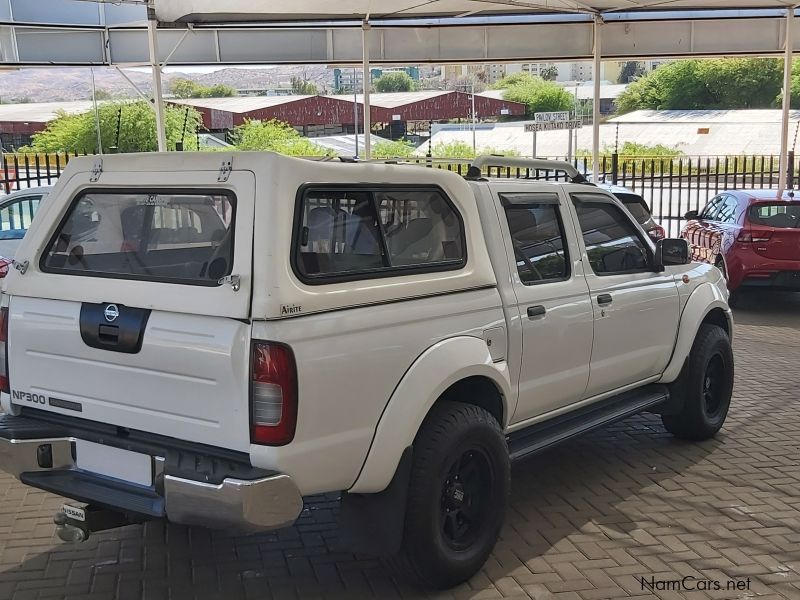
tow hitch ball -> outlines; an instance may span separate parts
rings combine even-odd
[[[90,537],[91,533],[121,527],[136,522],[131,520],[124,514],[104,508],[90,505],[85,507],[81,507],[65,504],[60,511],[56,513],[53,520],[56,526],[56,533],[61,540],[74,543],[86,541]]]
[[[55,515],[53,520],[56,525],[56,532],[58,536],[62,541],[75,543],[84,541],[89,538],[90,533],[84,524],[78,524],[67,516],[63,511],[59,511]]]

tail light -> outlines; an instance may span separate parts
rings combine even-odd
[[[661,225],[657,225],[651,229],[647,232],[651,238],[655,241],[659,241],[666,238],[666,231]]]
[[[8,308],[4,307],[0,309],[0,391],[6,393],[10,393],[10,386],[8,370]]]
[[[772,236],[772,231],[757,231],[747,230],[741,232],[736,241],[743,243],[751,243],[766,242],[770,240]]]
[[[12,260],[10,259],[0,257],[0,279],[4,278],[8,275],[10,266],[12,264]]]
[[[277,446],[288,444],[294,438],[297,416],[297,381],[295,360],[291,351],[287,346],[264,342],[254,342],[252,346],[251,367],[251,442],[255,444]]]

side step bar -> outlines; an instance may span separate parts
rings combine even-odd
[[[652,384],[590,405],[584,408],[530,426],[507,435],[510,457],[512,461],[532,456],[568,439],[626,418],[654,407],[669,400],[669,391],[665,385]]]

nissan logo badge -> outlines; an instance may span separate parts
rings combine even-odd
[[[106,321],[110,323],[115,321],[119,316],[119,309],[117,305],[113,304],[109,304],[104,310],[104,314]]]

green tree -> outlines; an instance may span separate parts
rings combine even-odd
[[[196,98],[229,97],[236,95],[236,90],[231,86],[224,84],[217,84],[210,86],[205,86],[196,82],[186,79],[179,79],[172,82],[170,88],[172,93],[175,97],[183,99]]]
[[[547,81],[555,81],[558,76],[558,68],[554,65],[550,65],[540,70],[540,74],[543,79]]]
[[[560,86],[554,83],[526,73],[518,73],[507,77],[498,82],[500,89],[505,89],[504,100],[518,102],[526,104],[528,117],[537,112],[568,111],[574,108],[574,97]]]
[[[372,156],[377,159],[400,158],[406,158],[412,156],[415,150],[414,145],[404,140],[390,141],[384,139],[373,144],[371,150]]]
[[[775,106],[781,87],[781,64],[778,59],[758,58],[727,58],[710,60],[693,59],[676,61],[662,66],[632,83],[617,99],[617,109],[620,114],[641,109],[667,110],[672,109],[694,110],[703,109],[740,109],[767,108]]]
[[[439,142],[433,145],[431,151],[433,157],[440,158],[458,158],[463,159],[470,158],[474,158],[476,154],[471,144],[459,141],[454,141],[452,142]]]
[[[434,145],[431,150],[433,157],[438,158],[469,159],[476,157],[476,153],[473,149],[472,145],[461,141],[453,141],[449,142],[439,142]],[[521,156],[516,149],[499,149],[492,147],[478,147],[477,155]]]
[[[268,121],[247,121],[242,125],[237,127],[233,133],[233,141],[239,150],[248,151],[272,151],[294,156],[325,156],[331,153],[327,150],[315,144],[307,138],[303,137],[292,127],[287,123],[276,120]]]
[[[231,86],[224,84],[215,84],[210,87],[200,86],[202,88],[201,93],[204,95],[201,97],[210,97],[214,98],[223,97],[232,97],[237,95],[236,89]]]
[[[95,96],[96,100],[100,101],[105,100],[109,100],[113,98],[113,95],[108,91],[99,87],[95,92]]]
[[[529,83],[538,79],[526,72],[517,72],[506,76],[495,83],[492,87],[495,89],[507,89],[514,85],[522,83]]]
[[[185,99],[195,97],[195,91],[197,87],[196,83],[187,79],[179,79],[174,81],[170,85],[170,89],[173,95],[177,98]]]
[[[619,148],[618,155],[628,157],[667,158],[675,158],[683,155],[683,152],[676,148],[660,144],[653,145],[641,144],[635,142],[627,141]],[[605,156],[609,157],[614,153],[614,148],[606,145],[601,151],[601,156]],[[582,148],[577,151],[577,157],[592,157],[591,150]]]
[[[791,93],[791,107],[794,109],[800,108],[800,59],[795,59],[792,64]],[[779,105],[782,101],[782,93],[778,98],[777,102]]]
[[[384,73],[382,76],[375,80],[374,85],[377,92],[402,92],[413,91],[415,88],[415,82],[406,72],[400,71]]]
[[[623,64],[617,79],[617,84],[626,84],[635,80],[644,75],[644,63],[640,61],[625,61]]]
[[[127,102],[108,102],[99,106],[100,127],[103,146],[105,150],[117,144],[117,125],[121,110],[120,131],[118,152],[144,152],[157,150],[155,114],[151,106],[145,101]],[[69,115],[63,112],[54,120],[49,123],[44,131],[33,136],[31,149],[38,152],[74,151],[91,153],[98,152],[95,116],[93,109],[81,114]],[[201,115],[194,108],[166,106],[166,130],[168,147],[173,148],[183,135],[184,120],[188,109],[188,120],[186,128],[186,137],[193,136],[201,124]]]
[[[314,83],[297,77],[292,77],[291,82],[292,93],[296,95],[318,95],[318,88]]]

